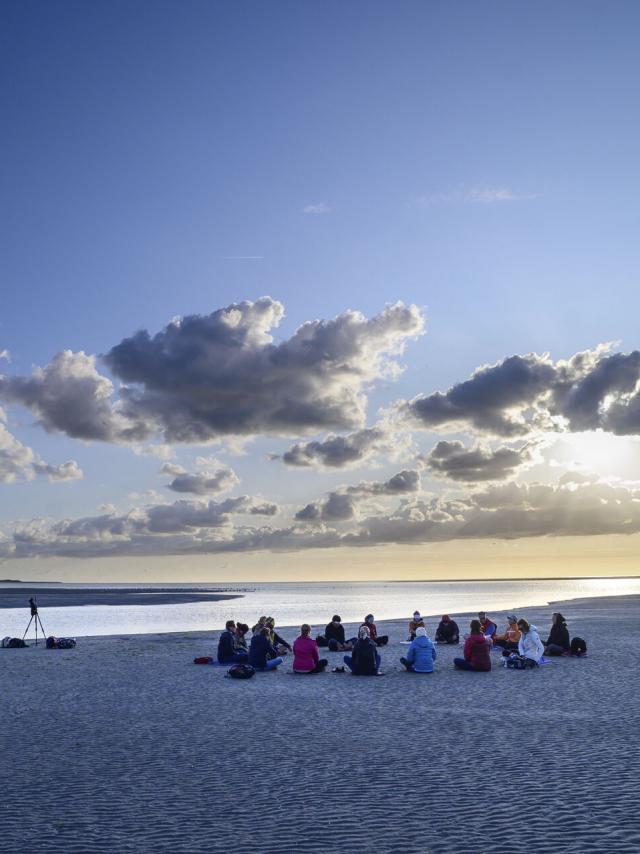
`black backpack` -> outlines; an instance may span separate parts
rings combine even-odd
[[[228,669],[227,674],[228,677],[238,679],[248,679],[254,676],[256,671],[254,667],[248,664],[242,663],[238,663],[233,665]]]

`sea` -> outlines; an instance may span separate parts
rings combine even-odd
[[[526,608],[579,598],[640,594],[640,578],[590,578],[519,580],[318,582],[176,584],[55,584],[56,589],[121,591],[123,604],[40,607],[39,615],[46,634],[70,637],[211,631],[221,629],[228,618],[254,625],[260,615],[273,616],[280,627],[296,627],[306,621],[319,630],[337,613],[345,623],[360,621],[371,612],[377,621],[409,617],[416,609],[424,616],[512,610],[519,615],[526,615]],[[135,604],[136,593],[172,589],[191,590],[210,594],[235,594],[238,598],[218,601],[180,602],[173,604]],[[53,585],[25,583],[25,607],[0,609],[0,636],[22,636],[30,619],[28,599],[33,593],[42,592]],[[26,639],[34,637],[32,624]],[[16,584],[0,584],[0,596],[4,587]]]

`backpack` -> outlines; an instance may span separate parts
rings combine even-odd
[[[214,659],[210,656],[199,656],[194,659],[194,664],[212,664]]]
[[[58,638],[51,636],[46,639],[46,649],[71,649],[76,647],[76,640],[72,638]]]
[[[24,648],[28,646],[26,642],[22,639],[18,638],[7,638],[2,639],[2,646],[6,648]]]
[[[254,667],[248,664],[238,663],[231,666],[227,672],[227,677],[238,679],[248,679],[254,676],[256,671]]]
[[[570,649],[570,654],[574,656],[579,656],[587,653],[587,645],[584,639],[579,637],[575,637],[571,640]]]

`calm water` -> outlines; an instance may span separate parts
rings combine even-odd
[[[408,617],[416,608],[424,615],[471,612],[483,609],[489,612],[513,609],[520,613],[528,606],[539,606],[558,600],[613,595],[640,594],[640,579],[604,579],[587,579],[524,581],[455,582],[379,582],[279,583],[224,585],[187,585],[193,588],[242,593],[242,598],[226,601],[154,606],[106,605],[41,608],[40,615],[47,634],[75,636],[193,631],[220,629],[229,618],[253,624],[261,614],[274,615],[279,626],[296,626],[306,620],[316,627],[324,626],[333,613],[340,613],[344,622],[360,621],[369,611],[379,620]],[[25,608],[0,610],[0,636],[11,635],[22,636],[29,620],[29,609]],[[93,585],[94,587],[126,590],[126,585]],[[130,585],[137,588],[153,591],[155,585]],[[55,585],[73,588],[88,587],[92,585]],[[28,592],[24,602],[35,588],[25,585]],[[172,585],[156,585],[166,588]]]

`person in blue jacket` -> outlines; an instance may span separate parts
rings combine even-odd
[[[275,648],[270,641],[270,632],[269,628],[265,626],[256,634],[252,637],[250,646],[248,663],[258,670],[269,671],[274,670],[283,662],[283,658],[278,656]]]
[[[247,663],[248,655],[246,651],[239,651],[236,645],[237,640],[236,633],[236,626],[234,620],[228,620],[225,625],[225,631],[220,635],[217,652],[217,659],[220,664]]]
[[[434,662],[436,658],[436,650],[424,627],[416,627],[416,636],[409,646],[406,657],[402,657],[400,661],[409,672],[424,673],[432,673],[434,669]]]

